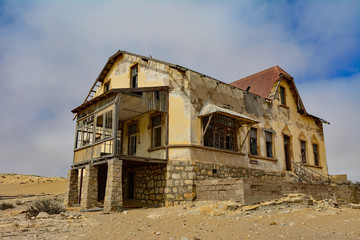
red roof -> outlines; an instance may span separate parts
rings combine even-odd
[[[288,78],[293,79],[292,76],[287,73],[281,68],[278,65],[262,71],[246,77],[242,79],[229,83],[233,86],[243,90],[246,90],[249,85],[251,86],[249,92],[253,93],[260,96],[264,98],[268,98],[268,96],[272,87],[275,82],[275,81],[279,79],[281,74]]]

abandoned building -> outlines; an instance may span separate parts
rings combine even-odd
[[[229,84],[181,66],[123,51],[119,51],[110,57],[91,88],[83,103],[72,111],[76,119],[76,128],[73,161],[68,177],[65,203],[68,207],[78,203],[84,208],[103,206],[106,211],[119,210],[130,201],[156,206],[171,206],[195,200],[197,196],[197,182],[221,179],[243,179],[284,180],[291,175],[298,175],[300,170],[310,172],[319,177],[328,175],[323,129],[323,125],[326,121],[307,112],[291,76],[278,66],[273,67]]]

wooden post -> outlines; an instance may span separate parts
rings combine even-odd
[[[114,155],[118,154],[117,149],[117,139],[118,125],[119,111],[120,107],[120,103],[121,93],[117,93],[119,94],[117,95],[114,103],[113,112],[113,114],[114,112],[112,121],[113,133],[113,155]]]
[[[200,144],[203,145],[203,139],[207,129],[210,123],[213,116],[213,114],[211,115],[210,116],[204,130],[203,129],[202,134]]]

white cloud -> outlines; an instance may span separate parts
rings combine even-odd
[[[270,2],[264,1],[220,2],[190,1],[175,2],[162,1],[142,2],[126,1],[36,1],[26,3],[14,1],[4,3],[0,12],[5,17],[5,24],[0,24],[0,109],[0,144],[1,160],[4,171],[28,172],[49,175],[65,174],[65,170],[71,165],[74,127],[70,110],[80,104],[108,58],[119,49],[125,50],[179,64],[227,82],[233,81],[245,76],[275,65],[280,65],[300,82],[308,82],[310,76],[315,79],[320,76],[329,76],[344,69],[353,71],[353,68],[345,68],[359,52],[358,37],[360,31],[355,23],[359,22],[358,11],[360,4],[354,1],[348,1],[339,6],[338,1],[328,1],[324,4],[317,1],[296,2],[290,5],[287,1]],[[327,127],[325,127],[326,141],[331,145],[331,135],[327,136]],[[321,112],[314,108],[315,115]]]

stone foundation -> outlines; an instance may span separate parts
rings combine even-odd
[[[107,161],[108,167],[108,172],[107,176],[106,189],[104,203],[104,211],[122,211],[123,209],[123,202],[122,179],[122,160],[114,159],[112,159]]]
[[[76,169],[69,169],[67,173],[67,182],[66,189],[65,193],[64,206],[68,207],[73,206],[73,205],[78,203],[79,199],[78,186],[78,170]]]
[[[98,170],[96,166],[90,165],[86,165],[85,167],[85,171],[83,179],[83,183],[81,195],[81,207],[85,208],[89,208],[94,207],[98,205],[98,184],[97,180]]]

